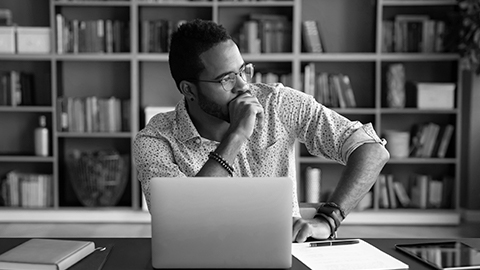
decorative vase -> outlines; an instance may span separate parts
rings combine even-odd
[[[387,103],[388,107],[393,108],[405,108],[405,69],[403,64],[393,64],[388,67],[386,76],[387,88]]]

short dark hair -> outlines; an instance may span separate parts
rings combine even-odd
[[[180,89],[179,85],[182,80],[197,79],[199,75],[203,70],[205,68],[199,56],[203,53],[219,43],[232,39],[223,26],[212,21],[208,21],[199,19],[197,19],[184,23],[172,34],[169,55],[169,63],[171,74],[178,88]]]

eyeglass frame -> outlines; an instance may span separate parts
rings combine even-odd
[[[249,79],[253,78],[254,72],[254,67],[255,67],[253,63],[244,63],[238,72],[233,72],[229,73],[219,80],[211,80],[191,79],[188,80],[192,80],[202,82],[217,83],[221,84],[224,91],[231,91],[235,86],[237,81],[237,77],[239,74],[241,78],[247,83],[249,83]],[[227,83],[229,79],[233,81],[231,89],[227,90],[222,82],[222,81],[226,81],[224,82]],[[251,75],[248,77],[246,71],[248,66],[251,66]]]

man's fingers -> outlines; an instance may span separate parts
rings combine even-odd
[[[297,242],[302,243],[300,242],[305,242],[308,237],[311,236],[311,229],[309,223],[304,220],[300,218],[295,220],[294,219],[293,227],[292,238],[292,242]]]
[[[298,243],[302,243],[306,241],[309,236],[311,236],[310,230],[308,229],[308,225],[306,225],[299,231],[297,235],[296,240]]]

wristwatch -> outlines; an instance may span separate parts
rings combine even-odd
[[[336,233],[341,223],[344,219],[345,218],[345,214],[343,210],[335,203],[331,202],[329,202],[322,204],[317,210],[317,212],[314,218],[322,218],[327,221],[330,227],[331,231],[330,237],[328,238],[332,239],[336,238]]]

